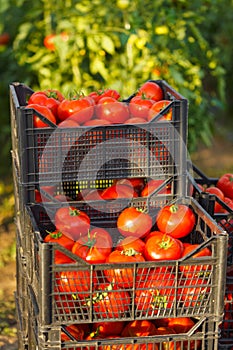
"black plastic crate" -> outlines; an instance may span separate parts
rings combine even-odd
[[[194,253],[188,258],[174,261],[137,263],[129,264],[130,268],[127,272],[132,280],[132,284],[126,289],[118,286],[125,299],[120,303],[123,310],[107,314],[107,320],[126,320],[185,316],[189,317],[212,316],[220,317],[223,313],[227,242],[227,236],[213,220],[192,197],[180,198],[178,202],[192,206],[197,218],[197,224],[189,238],[191,243],[198,243],[202,246],[211,248],[212,256],[198,259],[191,259]],[[106,274],[117,268],[125,269],[127,264],[100,264],[92,265],[88,264],[62,247],[55,244],[43,243],[43,237],[47,230],[51,231],[54,227],[52,218],[58,207],[53,205],[45,206],[35,205],[27,208],[29,216],[27,222],[28,231],[24,233],[28,236],[27,261],[32,291],[37,304],[40,324],[45,326],[52,325],[70,324],[76,322],[97,322],[103,318],[102,312],[94,310],[93,305],[95,298],[95,286],[101,284]],[[138,283],[138,276],[143,276],[145,281],[154,276],[156,267],[156,276],[166,273],[167,278],[172,280],[172,284],[168,290],[171,300],[169,307],[160,306],[151,310],[135,303],[135,292],[140,290]],[[184,296],[184,291],[178,287],[178,282],[183,280],[184,284],[189,278],[184,276],[179,269],[181,265],[189,266],[204,265],[208,267],[200,278],[200,289],[196,291],[196,295],[191,303],[181,301]],[[104,227],[110,231],[115,242],[119,237],[116,228],[116,220],[119,214],[114,206],[113,212],[98,210],[86,206],[86,211],[92,219],[92,226]],[[134,202],[130,205],[147,208],[151,213],[157,211],[161,206],[161,201],[152,203],[140,203]],[[62,274],[69,274],[75,289],[65,291],[60,287],[63,280]],[[55,264],[55,254],[58,250],[74,261],[66,264]],[[76,206],[82,211],[85,207]],[[200,293],[205,295],[199,300]],[[193,284],[190,279],[190,289]],[[83,299],[91,301],[86,303]],[[72,280],[72,276],[78,278]]]
[[[233,272],[232,270],[227,273],[226,284],[225,301],[224,312],[224,316],[222,324],[220,325],[221,333],[221,337],[219,340],[219,344],[221,345],[221,349],[232,349],[233,347]]]
[[[137,337],[130,337],[124,338],[122,337],[97,339],[91,340],[77,340],[71,335],[65,325],[58,327],[45,328],[38,325],[36,321],[36,316],[32,313],[30,317],[32,321],[30,327],[29,338],[30,350],[43,350],[47,349],[58,350],[72,350],[76,349],[85,350],[101,349],[116,350],[163,350],[168,348],[175,350],[218,350],[218,323],[216,320],[203,318],[196,320],[195,325],[189,332],[181,334],[174,334]],[[62,334],[66,334],[66,340],[63,340]]]
[[[32,90],[23,84],[15,83],[10,85],[12,140],[13,150],[16,154],[16,160],[19,167],[20,182],[24,184],[38,183],[49,184],[53,182],[80,180],[109,179],[127,177],[154,177],[163,174],[172,176],[176,174],[183,174],[186,161],[187,123],[188,105],[187,100],[180,95],[165,82],[165,81],[155,81],[163,88],[165,98],[171,100],[172,121],[158,121],[159,117],[146,124],[128,125],[122,124],[96,127],[62,128],[50,125],[46,128],[33,128],[33,110],[24,108],[27,102],[27,96],[31,94]],[[129,103],[127,99],[124,103]]]

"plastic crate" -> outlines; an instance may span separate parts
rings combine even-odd
[[[149,123],[133,125],[119,124],[95,127],[64,128],[48,125],[48,128],[33,128],[33,109],[24,109],[29,94],[33,93],[31,89],[21,83],[11,83],[10,90],[12,137],[12,143],[19,169],[20,180],[22,184],[41,183],[45,184],[58,183],[63,181],[82,180],[107,179],[127,177],[151,177],[167,175],[183,174],[186,160],[187,123],[188,105],[187,100],[180,95],[165,82],[165,81],[155,81],[163,88],[165,98],[171,101],[169,107],[173,110],[172,121],[157,121],[161,115],[155,118]],[[161,114],[167,112],[166,108]],[[123,103],[128,103],[129,99]]]
[[[37,322],[37,316],[32,312],[30,315],[31,322],[30,326],[29,337],[30,350],[43,350],[47,349],[58,350],[72,350],[76,349],[85,350],[102,349],[117,350],[143,350],[147,349],[152,350],[162,350],[166,348],[177,350],[186,350],[190,349],[201,350],[218,350],[218,338],[219,334],[218,329],[218,323],[216,320],[212,319],[203,318],[195,320],[195,325],[189,332],[181,334],[160,335],[139,337],[129,337],[125,338],[121,337],[113,338],[107,338],[91,340],[77,340],[72,337],[65,325],[58,327],[49,327],[51,328],[41,327]],[[61,340],[63,332],[69,337],[65,341]]]
[[[151,262],[129,264],[129,276],[133,278],[125,294],[125,289],[119,286],[119,290],[123,292],[125,300],[120,301],[121,311],[107,315],[107,320],[126,320],[185,316],[189,317],[212,316],[220,317],[223,313],[227,242],[227,236],[216,224],[212,219],[192,197],[180,198],[178,202],[192,206],[197,218],[196,228],[189,237],[189,241],[193,243],[200,243],[201,247],[208,246],[212,251],[212,256],[198,259],[192,259],[193,254],[188,258],[175,261]],[[78,322],[90,323],[99,321],[103,319],[103,314],[99,311],[94,310],[93,305],[95,298],[95,285],[99,285],[110,271],[118,268],[125,269],[128,264],[101,264],[91,265],[56,244],[44,243],[43,238],[47,229],[51,231],[54,227],[51,219],[58,207],[53,205],[45,206],[35,205],[27,208],[29,216],[27,222],[28,231],[24,233],[28,236],[27,261],[31,287],[38,306],[40,324],[45,326],[67,324]],[[171,305],[166,307],[160,305],[152,310],[146,307],[141,308],[140,303],[135,303],[135,292],[140,290],[138,283],[138,277],[147,280],[153,276],[164,275],[165,270],[172,282],[172,286],[167,291],[171,298]],[[181,301],[185,294],[178,286],[179,280],[187,281],[188,277],[184,276],[178,268],[182,265],[188,266],[205,265],[207,269],[200,278],[201,287],[191,303]],[[109,212],[86,206],[86,211],[92,219],[92,225],[104,227],[110,231],[115,242],[119,237],[116,227],[116,220],[119,214],[115,209]],[[72,276],[72,272],[83,274],[87,279],[74,281],[74,285],[78,292],[74,297],[73,291],[59,291],[59,284],[61,287],[61,272],[69,272]],[[143,203],[133,202],[132,205],[147,208],[151,214],[158,211],[162,203],[158,201],[153,203]],[[55,254],[57,250],[71,258],[75,262],[67,264],[55,264]],[[196,296],[204,291],[205,297],[200,299]],[[85,207],[76,206],[82,211]],[[87,304],[84,300],[91,300]]]
[[[221,335],[220,339],[219,340],[219,344],[221,345],[221,349],[232,349],[233,347],[233,275],[232,271],[230,271],[232,272],[227,274],[226,282],[225,303],[224,312],[224,316],[222,324],[220,325]]]

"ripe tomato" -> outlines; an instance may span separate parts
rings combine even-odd
[[[120,335],[125,325],[125,323],[124,321],[106,322],[102,321],[102,322],[93,323],[92,330],[98,334],[105,336],[114,335]]]
[[[38,91],[33,93],[30,97],[28,101],[28,104],[37,104],[48,107],[57,118],[57,110],[59,105],[62,100],[64,100],[64,96],[58,90],[54,90],[50,89],[51,90]]]
[[[192,265],[188,264],[190,265],[180,265],[179,267],[180,271],[184,273],[185,276],[190,277],[194,276],[199,277],[197,276],[202,276],[205,271],[211,270],[211,265],[200,265],[194,264],[196,265]],[[211,256],[212,254],[210,249],[206,247],[196,253],[192,255],[192,258],[197,258],[205,256]],[[197,244],[191,244],[189,245],[184,247],[183,253],[182,256],[183,257],[197,249],[200,246]]]
[[[186,205],[180,204],[174,204],[170,205],[167,205],[161,208],[157,216],[156,221],[159,230],[172,236],[172,237],[179,238],[187,236],[192,231],[194,227],[196,222],[196,218],[194,213],[192,209]]]
[[[125,288],[132,288],[134,281],[134,272],[133,267],[128,267],[120,268],[104,270],[104,274],[110,283],[115,282],[117,286]],[[112,251],[106,260],[106,263],[115,264],[120,264],[124,265],[124,263],[132,263],[145,262],[143,255],[132,249],[127,249],[122,251],[116,250]],[[136,281],[139,281],[145,278],[146,269],[142,268],[138,268],[136,275]]]
[[[219,178],[217,183],[216,186],[223,192],[226,197],[233,199],[233,174],[231,173],[225,173]]]
[[[167,309],[171,309],[175,300],[175,277],[172,273],[168,273],[164,272],[161,274],[156,273],[156,270],[154,274],[149,274],[145,281],[140,282],[136,287],[135,298],[136,309],[136,313],[141,312],[139,313],[145,316],[152,316],[163,313]]]
[[[37,104],[30,104],[26,106],[25,109],[33,109],[55,125],[56,125],[56,118],[54,115],[48,107]],[[50,125],[35,113],[33,115],[33,123],[35,128],[39,128],[50,127]]]
[[[190,307],[194,308],[197,307],[199,311],[200,307],[205,305],[208,301],[210,290],[209,283],[207,279],[196,277],[196,278],[192,278],[190,279],[186,278],[185,280],[180,280],[180,285],[178,289],[178,299],[183,302],[185,308],[186,307]]]
[[[175,317],[173,318],[166,318],[162,319],[162,324],[162,326],[166,325],[165,326],[173,329],[176,333],[177,334],[183,333],[187,333],[188,331],[194,327],[195,323],[190,317]],[[159,328],[159,326],[161,320],[158,320],[157,319],[156,324]]]
[[[126,185],[131,187],[138,193],[140,193],[144,187],[145,185],[145,179],[143,178],[123,178],[121,179],[117,179],[113,181],[113,184],[118,185]]]
[[[63,120],[65,121],[59,122],[58,127],[65,128],[71,128],[75,127],[76,128],[80,126],[81,125],[74,120],[68,119]]]
[[[148,114],[150,109],[155,102],[154,100],[144,97],[143,95],[139,96],[136,95],[130,100],[129,105],[129,110],[132,117],[143,118],[145,119],[144,122],[147,120]]]
[[[117,221],[117,228],[122,235],[126,237],[129,236],[133,236],[139,238],[144,238],[150,231],[153,225],[152,217],[147,213],[146,213],[141,210],[134,207],[128,207],[130,208],[125,208],[119,215]]]
[[[55,190],[56,189],[55,186],[41,186],[39,190],[35,190],[35,201],[38,202],[46,202],[50,201],[49,195],[50,196],[54,196]],[[45,193],[45,194],[42,193],[46,192]],[[49,194],[48,195],[48,196],[45,195]]]
[[[168,100],[162,100],[153,104],[148,113],[148,121],[150,121],[154,118],[166,107],[172,102]],[[160,117],[159,120],[159,121],[166,120],[172,120],[172,108],[170,108],[167,113]]]
[[[144,124],[148,121],[143,118],[139,117],[131,117],[125,121],[124,124],[130,124],[134,125],[135,124]]]
[[[139,238],[137,238],[133,236],[129,236],[124,238],[116,245],[115,249],[121,251],[127,251],[132,250],[138,253],[143,254],[145,247],[145,242]]]
[[[112,284],[104,283],[100,283],[95,289],[92,300],[93,306],[94,311],[97,317],[101,319],[106,319],[115,318],[115,319],[127,317],[128,311],[129,313],[131,303],[131,299],[129,293],[124,290],[120,291],[117,287]],[[87,300],[87,305],[89,303]]]
[[[81,323],[79,324],[73,324],[65,326],[65,331],[66,331],[76,340],[84,340],[86,336],[89,332],[89,325],[87,324]],[[61,341],[68,341],[72,339],[63,331],[61,331]],[[70,347],[69,348],[70,350]]]
[[[72,206],[68,206],[70,207],[61,207],[56,211],[55,216],[55,225],[58,230],[60,230],[70,237],[75,241],[87,233],[90,228],[90,218],[85,212],[81,211],[76,208]]]
[[[173,340],[171,341],[163,341],[162,345],[162,349],[165,350],[181,350],[181,341]],[[157,330],[157,335],[169,335],[176,334],[175,330],[173,328],[166,326],[168,327],[159,327]],[[183,350],[183,347],[182,348]]]
[[[123,198],[134,198],[139,196],[132,186],[129,186],[125,184],[114,184],[109,187],[108,187],[101,192],[101,198],[104,200],[116,199]]]
[[[119,101],[111,97],[102,97],[98,102],[95,109],[96,114],[97,118],[110,121],[111,123],[115,124],[124,123],[129,117],[129,111],[128,106],[127,104],[123,102],[119,102]]]
[[[156,231],[156,234],[147,239],[146,242],[144,253],[145,259],[149,261],[173,260],[176,260],[181,258],[182,254],[182,248],[181,244],[177,240],[177,239],[167,234]]]
[[[155,82],[151,81],[147,81],[141,86],[136,94],[136,95],[143,96],[146,98],[151,99],[155,101],[159,101],[163,99],[163,91],[161,87]]]
[[[57,111],[57,115],[59,120],[62,121],[68,118],[69,118],[76,121],[77,123],[81,125],[88,121],[92,118],[94,111],[94,107],[92,103],[88,97],[82,96],[80,97],[75,97],[72,99],[64,99],[59,105]]]
[[[69,35],[65,32],[61,32],[61,33],[57,35],[53,33],[45,36],[44,41],[43,40],[44,45],[48,50],[53,51],[56,49],[55,42],[55,38],[57,41],[57,38],[60,39],[65,42],[66,41],[69,39]]]
[[[211,186],[211,187],[206,188],[205,192],[209,193],[214,195],[224,202],[225,197],[223,193],[219,188],[215,186]],[[221,204],[216,201],[215,200],[214,209],[214,213],[218,213],[223,211],[224,210]]]
[[[160,179],[150,179],[141,192],[141,197],[145,197],[149,196],[159,188],[164,182],[164,180]],[[169,184],[161,188],[161,190],[157,193],[160,194],[170,194],[171,192],[171,185]]]
[[[10,35],[6,32],[1,34],[0,35],[0,46],[4,46],[8,44],[10,40]]]
[[[105,89],[101,90],[102,89],[95,91],[94,91],[90,93],[89,94],[88,96],[92,98],[95,102],[97,104],[102,97],[110,97],[116,99],[114,100],[119,100],[120,96],[119,92],[114,89]]]
[[[107,120],[95,118],[96,119],[94,119],[89,120],[82,125],[86,126],[98,126],[107,125],[111,125],[111,122]]]
[[[143,336],[141,337],[151,336],[156,334],[156,328],[152,321],[146,320],[133,320],[135,321],[131,321],[126,324],[121,334],[122,337],[138,337]]]
[[[69,237],[65,235],[65,234],[58,230],[56,230],[52,232],[48,232],[47,236],[44,238],[44,242],[49,243],[56,243],[71,251],[74,244],[74,240]],[[64,254],[66,256],[65,254],[58,250],[55,250],[56,259],[57,259],[63,258]]]
[[[80,191],[76,198],[77,201],[87,201],[98,200],[102,200],[102,198],[101,196],[102,190],[96,189],[84,189]]]
[[[93,264],[104,263],[112,250],[112,239],[109,233],[105,229],[96,227],[90,231],[84,236],[80,237],[74,244],[72,248],[72,252],[87,262]]]
[[[57,291],[55,287],[55,292],[54,297],[55,299],[56,307],[59,313],[63,314],[66,313],[68,314],[72,312],[75,312],[75,302],[72,297],[72,295],[64,295]]]

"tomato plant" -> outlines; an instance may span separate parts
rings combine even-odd
[[[83,124],[91,119],[94,113],[94,107],[91,101],[91,99],[85,96],[76,96],[78,97],[74,97],[71,99],[64,99],[59,105],[57,111],[57,115],[59,120],[62,121],[68,118],[75,120],[79,125]]]
[[[83,211],[81,211],[76,208],[72,206],[68,206],[70,207],[61,207],[56,211],[55,216],[55,225],[58,230],[60,230],[71,237],[75,241],[82,236],[87,234],[87,233],[90,228],[90,217]]]
[[[142,96],[148,99],[151,99],[155,101],[159,101],[163,99],[163,91],[161,87],[155,82],[151,81],[147,81],[139,88],[137,93],[136,95]]]
[[[56,41],[57,39],[61,39],[63,41],[67,41],[69,39],[69,35],[65,32],[62,32],[59,34],[58,35],[53,33],[46,35],[43,41],[44,45],[48,50],[53,51],[56,49]]]
[[[176,238],[186,237],[192,231],[194,227],[196,222],[196,218],[194,213],[192,209],[186,205],[180,204],[174,204],[170,205],[167,205],[161,208],[157,215],[156,222],[159,230],[172,236]]]
[[[134,207],[128,207],[130,208],[125,208],[119,215],[117,221],[117,228],[122,235],[125,236],[134,236],[138,238],[143,238],[149,233],[151,229],[153,224],[152,217],[147,213],[142,210],[138,209]]]
[[[74,244],[72,248],[72,252],[87,262],[93,264],[104,263],[112,250],[112,239],[109,233],[105,229],[96,227],[94,228],[85,235],[79,238]]]
[[[182,257],[182,249],[181,242],[176,239],[168,234],[163,233],[158,231],[155,231],[156,233],[146,240],[146,243],[144,251],[144,255],[146,259],[147,260],[151,261],[170,260],[176,260]]]
[[[233,199],[233,174],[231,173],[225,173],[219,178],[217,183],[216,185],[223,193],[226,197]]]
[[[150,121],[154,118],[166,107],[172,102],[168,100],[160,100],[162,101],[155,102],[151,107],[148,113],[148,121]],[[158,120],[160,121],[165,120],[172,120],[172,108],[170,108],[167,113],[163,114]]]
[[[114,98],[106,96],[101,98],[95,108],[95,110],[97,118],[109,121],[114,124],[124,123],[129,117],[129,110],[127,104],[123,102],[120,102]]]
[[[57,124],[56,118],[52,112],[48,107],[42,105],[36,104],[29,104],[24,108],[27,109],[32,109],[34,110],[47,119],[47,120],[55,125]],[[44,122],[42,118],[35,113],[33,115],[33,124],[35,128],[41,128],[50,127],[49,122],[48,124],[45,120]]]

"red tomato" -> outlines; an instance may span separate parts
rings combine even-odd
[[[151,99],[155,101],[159,101],[163,99],[163,91],[161,87],[155,82],[151,81],[147,81],[140,87],[136,95],[143,96],[146,98]]]
[[[128,207],[130,208],[125,208],[119,215],[117,221],[117,228],[122,235],[126,237],[129,236],[133,236],[139,238],[144,238],[150,231],[152,227],[153,223],[152,218],[149,214],[144,212],[141,210],[134,207]]]
[[[162,349],[165,350],[181,350],[181,341],[175,340],[177,341],[173,340],[174,341],[163,341],[162,345]],[[163,335],[176,334],[175,330],[173,328],[169,327],[159,327],[157,330],[157,335]],[[183,347],[182,348],[183,350]]]
[[[74,120],[70,119],[65,119],[64,121],[60,122],[59,121],[58,127],[67,128],[79,127],[81,125]]]
[[[46,202],[50,201],[49,196],[54,196],[55,190],[55,186],[41,186],[40,188],[40,192],[39,190],[35,190],[35,201],[38,202]],[[48,194],[48,197],[45,195]],[[42,193],[45,192],[45,194]]]
[[[74,99],[65,99],[59,104],[57,112],[58,118],[61,122],[62,121],[66,119],[69,118],[76,121],[77,123],[81,125],[83,124],[92,118],[94,111],[94,107],[92,103],[88,97],[83,96],[81,97],[74,97]]]
[[[159,234],[162,238],[162,234],[163,235],[165,234],[160,231],[151,231],[146,237],[144,240],[146,244],[147,241],[149,241],[147,240],[153,236],[157,236],[157,238]],[[182,240],[176,239],[177,243],[179,243],[181,250],[182,254],[184,250],[184,245],[186,244],[180,241]]]
[[[173,329],[177,334],[183,333],[187,333],[188,331],[194,327],[195,323],[190,317],[176,317],[172,318],[167,318],[163,319],[163,322],[165,322],[166,326]],[[160,320],[159,320],[155,323],[159,325]]]
[[[225,198],[223,193],[218,187],[212,186],[210,187],[209,187],[204,191],[211,194],[212,194],[216,196],[221,200],[224,201]],[[222,212],[224,210],[221,204],[216,201],[215,200],[214,211],[215,213]]]
[[[136,290],[135,295],[136,313],[140,312],[145,316],[152,316],[163,313],[167,309],[171,309],[175,300],[175,277],[173,274],[164,272],[161,274],[156,273],[156,270],[153,274],[147,276],[148,278],[138,284]]]
[[[60,39],[65,42],[66,41],[69,39],[69,35],[65,32],[61,32],[61,33],[57,35],[52,33],[52,34],[47,35],[44,39],[44,45],[48,50],[53,51],[56,49],[55,43],[55,39],[59,38]]]
[[[51,122],[56,125],[56,118],[49,108],[48,107],[36,104],[30,104],[25,107],[25,109],[33,109],[44,117]],[[37,128],[51,127],[50,126],[50,125],[44,121],[35,113],[34,112],[33,119],[34,127]]]
[[[93,295],[93,300],[92,298],[94,312],[98,318],[103,319],[115,318],[116,319],[120,318],[127,317],[129,310],[130,310],[131,300],[130,296],[128,292],[124,290],[121,291],[116,287],[112,284],[102,283],[97,286]],[[88,301],[87,304],[88,306]]]
[[[129,288],[133,287],[134,277],[134,270],[130,267],[125,268],[118,268],[114,269],[104,270],[104,273],[110,283],[115,282],[117,286],[123,287],[125,288]],[[134,263],[141,262],[145,262],[143,255],[132,249],[127,249],[122,251],[115,250],[110,254],[106,260],[106,263],[115,264]],[[145,278],[145,269],[138,268],[136,275],[136,281],[138,281]]]
[[[64,295],[55,289],[56,293],[54,295],[55,300],[56,304],[56,307],[61,314],[67,313],[68,314],[75,311],[75,300],[73,300],[72,295]]]
[[[82,125],[87,126],[98,126],[107,125],[111,125],[111,122],[109,120],[99,119],[96,118],[94,119],[89,120]]]
[[[4,46],[8,44],[10,40],[10,35],[6,32],[1,34],[0,35],[0,46]]]
[[[150,121],[154,118],[166,107],[172,102],[168,100],[162,100],[153,104],[148,113],[148,121]],[[164,120],[172,120],[172,108],[170,108],[168,112],[159,118],[159,121]]]
[[[182,254],[182,248],[181,244],[177,240],[177,239],[167,234],[163,233],[161,233],[157,231],[155,235],[151,236],[146,242],[144,253],[145,259],[151,261],[172,260],[176,260],[181,258]]]
[[[183,303],[185,307],[190,307],[194,308],[197,307],[198,309],[205,304],[208,300],[210,289],[208,280],[197,277],[195,278],[188,279],[183,280],[180,280],[180,286],[178,290],[178,297]]]
[[[138,253],[143,254],[145,248],[145,244],[144,241],[139,238],[137,238],[133,236],[128,236],[123,239],[117,244],[115,249],[119,250],[120,251],[128,251],[132,250]]]
[[[202,276],[204,271],[211,270],[211,265],[200,265],[194,264],[196,265],[192,265],[188,264],[190,265],[180,265],[179,267],[180,271],[184,273],[184,275],[188,277],[196,276]],[[192,258],[197,258],[205,256],[212,256],[211,250],[210,249],[206,247],[196,253],[192,255]],[[197,249],[200,246],[197,244],[191,244],[189,245],[184,247],[184,250],[182,256],[183,257]]]
[[[60,231],[58,230],[56,230],[52,232],[49,232],[47,236],[44,238],[44,242],[49,243],[56,243],[71,251],[74,244],[74,241],[69,237],[64,234]],[[57,259],[62,258],[65,254],[58,250],[55,250],[55,254]]]
[[[112,239],[109,233],[105,229],[96,227],[89,232],[84,236],[80,237],[74,244],[72,248],[72,252],[87,262],[93,264],[104,263],[112,250]]]
[[[114,124],[124,123],[129,117],[129,110],[127,104],[119,101],[111,97],[102,97],[98,102],[96,106],[95,110],[97,117],[97,118],[109,121]]]
[[[102,200],[101,194],[102,192],[102,190],[96,189],[83,189],[77,196],[76,200],[79,201],[83,201],[81,200],[87,201],[98,200]]]
[[[71,237],[72,239],[76,241],[78,239],[82,236],[86,235],[88,231],[90,228],[90,218],[85,212],[81,211],[74,207],[70,206],[68,207],[61,207],[56,211],[55,218],[55,225],[58,230],[60,230]]]
[[[124,321],[106,322],[102,321],[102,322],[93,323],[92,330],[93,331],[100,335],[106,336],[113,335],[120,335],[125,325],[125,323]]]
[[[168,205],[161,208],[157,216],[156,221],[159,230],[172,236],[172,237],[179,238],[187,236],[192,231],[194,227],[196,222],[196,218],[194,213],[192,209],[186,205],[180,204],[171,204],[173,205]]]
[[[126,185],[131,187],[138,193],[140,193],[144,187],[145,186],[145,182],[144,178],[123,178],[121,179],[117,179],[113,181],[113,184],[116,185]]]
[[[154,100],[144,97],[143,95],[139,96],[136,95],[130,100],[129,105],[129,110],[131,114],[131,116],[145,119],[144,122],[147,120],[148,114],[150,109],[155,102]]]
[[[134,125],[135,124],[144,124],[148,121],[143,118],[139,117],[131,117],[125,121],[124,124],[130,124]]]
[[[151,321],[147,320],[135,320],[127,323],[123,330],[121,334],[122,337],[141,337],[151,336],[156,334],[156,328],[154,324]]]
[[[91,92],[88,96],[92,98],[95,102],[97,104],[99,100],[103,97],[111,97],[119,101],[120,95],[116,90],[112,89],[102,89],[104,90],[99,90]]]
[[[129,186],[122,184],[116,184],[109,187],[108,187],[101,192],[101,198],[104,200],[116,199],[121,198],[133,198],[138,197],[138,195],[136,191],[131,187],[133,186]]]
[[[50,89],[51,90],[38,91],[33,93],[30,97],[28,101],[28,104],[36,104],[48,107],[51,110],[55,117],[57,117],[57,110],[60,103],[64,98],[62,94],[58,90],[54,90]]]
[[[219,179],[216,185],[224,194],[227,197],[233,199],[233,174],[231,173],[225,173],[227,174],[223,174]]]
[[[65,326],[65,330],[76,340],[84,340],[86,336],[89,332],[89,325],[84,323],[79,323],[81,324],[73,324]],[[63,331],[61,331],[61,341],[68,341],[72,339]],[[69,348],[70,350],[70,347]]]
[[[230,210],[223,208],[222,212],[225,213],[229,214],[229,212],[233,211],[233,200],[229,198],[225,197],[224,199],[224,203],[226,204],[229,209]]]
[[[141,197],[145,197],[149,196],[159,188],[164,182],[164,180],[157,179],[152,179],[150,180],[149,180],[147,184],[146,184],[144,188],[141,192]],[[169,184],[165,186],[157,193],[160,194],[170,194],[171,192],[171,188],[170,184]]]

